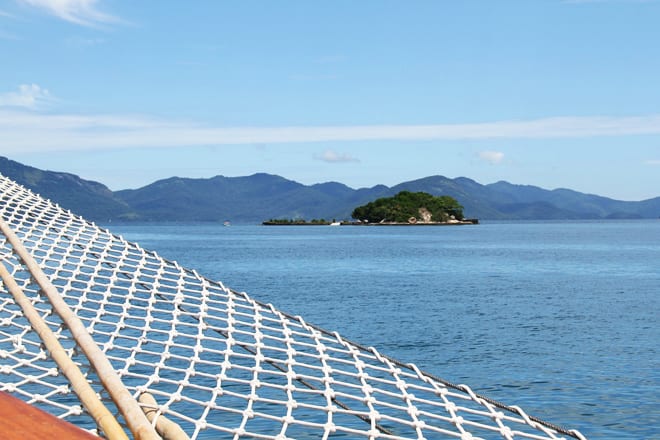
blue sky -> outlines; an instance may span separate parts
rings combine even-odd
[[[355,188],[383,183],[389,185],[430,175],[465,176],[486,184],[501,180],[553,189],[563,187],[630,201],[660,196],[660,0],[387,1],[231,1],[0,0],[0,155],[40,168],[71,172],[118,189],[133,188],[174,175],[189,177],[237,176],[263,172],[274,173],[307,184],[336,180]]]

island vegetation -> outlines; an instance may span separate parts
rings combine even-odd
[[[428,193],[418,192],[402,191],[392,197],[380,198],[365,205],[355,208],[352,213],[352,217],[362,223],[375,224],[419,224],[460,223],[464,221],[463,208],[456,199],[449,196],[434,196]],[[474,221],[469,221],[468,223],[474,223]]]
[[[314,219],[310,221],[299,218],[289,219],[283,218],[264,221],[262,225],[291,225],[295,226],[314,225],[354,225],[358,226],[373,225],[440,225],[463,224],[478,224],[478,219],[464,219],[463,208],[456,199],[449,196],[434,196],[428,193],[418,192],[402,191],[392,197],[380,198],[354,209],[352,213],[353,221],[328,221],[324,219]]]

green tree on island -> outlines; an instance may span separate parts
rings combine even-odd
[[[402,191],[393,197],[381,198],[362,206],[355,208],[352,214],[352,218],[362,221],[367,221],[371,223],[388,222],[405,223],[418,221],[429,222],[446,222],[452,217],[457,220],[463,220],[463,208],[456,199],[449,196],[441,196],[437,197],[424,192],[416,192]]]

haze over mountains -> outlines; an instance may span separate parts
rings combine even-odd
[[[0,174],[10,178],[65,208],[90,220],[101,222],[114,221],[223,221],[254,223],[273,218],[336,219],[349,219],[354,208],[380,197],[392,196],[402,190],[427,192],[434,195],[450,195],[463,204],[466,217],[490,220],[595,219],[622,218],[660,218],[660,197],[637,202],[620,201],[565,189],[548,190],[533,186],[511,184],[505,181],[484,185],[465,177],[452,179],[441,176],[431,176],[403,183],[390,187],[379,185],[369,188],[354,189],[337,182],[304,185],[279,176],[261,173],[243,177],[230,177],[218,176],[206,179],[196,179],[176,177],[160,180],[141,188],[113,192],[101,183],[85,180],[69,173],[39,170],[0,156]]]

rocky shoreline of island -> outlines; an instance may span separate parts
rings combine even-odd
[[[262,222],[262,225],[267,226],[443,226],[466,225],[479,225],[479,219],[474,218],[472,219],[468,219],[440,222],[380,222],[374,223],[358,221],[348,221],[332,222],[315,220],[307,221],[300,219],[282,219],[270,220]]]

